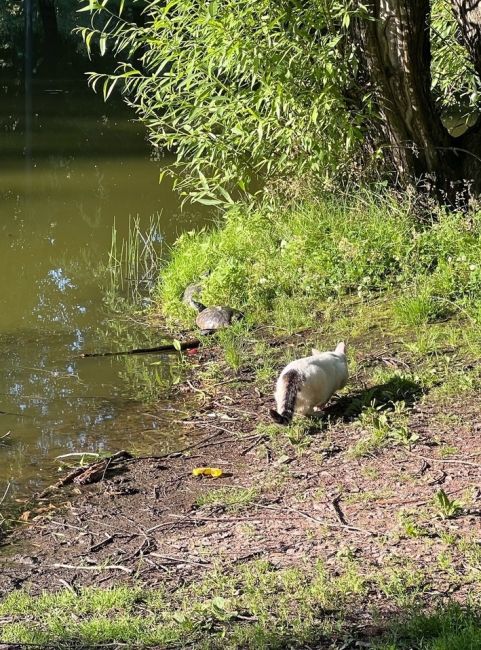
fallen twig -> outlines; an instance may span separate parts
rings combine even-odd
[[[193,340],[185,341],[178,344],[165,344],[150,348],[140,348],[128,350],[97,353],[83,353],[78,356],[81,358],[86,358],[126,355],[143,354],[147,354],[161,352],[175,352],[188,349],[197,349],[200,345],[200,340],[195,339]]]
[[[242,454],[240,455],[245,455],[263,441],[265,441],[267,438],[265,434],[260,434],[262,435],[257,435],[256,438],[252,444],[247,447],[247,448],[240,452]]]
[[[337,495],[331,502],[331,507],[334,512],[335,515],[339,522],[344,526],[349,526],[345,518],[345,516],[340,506],[341,495]]]
[[[156,552],[152,552],[148,555],[173,563],[180,564],[188,564],[205,566],[211,563],[206,560],[202,560],[196,561],[190,560],[183,558],[177,558],[165,555]]]
[[[173,458],[181,455],[186,452],[204,445],[203,444],[215,438],[225,431],[223,428],[222,431],[218,431],[211,435],[204,438],[197,443],[190,445],[179,450],[162,455],[156,456],[141,456],[129,459],[129,462],[134,462],[140,460],[159,460],[169,458]]]
[[[71,583],[62,578],[58,578],[58,582],[60,583],[64,586],[76,596],[78,596],[78,593]]]
[[[59,568],[77,570],[98,571],[115,570],[119,570],[132,575],[133,571],[127,567],[120,565],[106,565],[102,566],[98,565],[89,566],[73,565],[54,563],[56,564],[49,565],[53,568]]]
[[[89,552],[95,552],[99,550],[114,540],[114,535],[108,535],[108,536],[99,542],[94,545],[90,547]]]
[[[378,536],[378,533],[365,529],[349,525],[339,524],[335,524],[318,519],[309,514],[297,509],[287,506],[278,507],[256,503],[256,506],[259,507],[278,511],[287,510],[313,522],[320,524],[329,528],[338,528],[342,527],[344,529],[351,530],[356,532],[360,532],[367,535],[372,536]]]
[[[444,459],[428,457],[423,456],[418,454],[419,453],[412,452],[405,450],[407,454],[414,456],[419,459],[429,462],[433,462],[455,464],[460,464],[470,466],[481,470],[481,465],[460,459]]]

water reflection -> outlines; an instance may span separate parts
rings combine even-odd
[[[167,185],[158,186],[159,163],[149,160],[149,149],[140,126],[129,121],[130,116],[122,106],[104,103],[87,89],[83,79],[72,83],[56,80],[53,84],[39,83],[34,87],[31,144],[31,166],[25,167],[22,92],[12,84],[0,88],[0,494],[11,481],[10,500],[26,494],[52,479],[54,456],[77,451],[94,452],[167,445],[161,422],[145,416],[145,406],[138,403],[148,386],[153,397],[167,384],[172,369],[165,363],[153,366],[151,357],[82,359],[79,352],[107,346],[117,348],[158,344],[158,335],[149,335],[136,323],[111,323],[103,300],[105,285],[101,268],[109,250],[114,219],[119,238],[127,238],[129,219],[136,216],[147,229],[152,214],[161,213],[162,236],[171,242],[178,233],[204,216],[180,211],[178,199]],[[154,436],[138,433],[153,430]]]

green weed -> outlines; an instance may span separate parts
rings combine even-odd
[[[436,492],[436,493],[433,499],[433,504],[436,510],[440,516],[444,519],[450,519],[456,517],[462,511],[462,507],[460,503],[455,500],[451,500],[442,488]]]
[[[410,538],[417,538],[425,536],[427,533],[424,527],[420,525],[414,513],[411,512],[401,511],[398,516],[399,524],[404,535]]]

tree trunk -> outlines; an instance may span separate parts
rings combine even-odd
[[[453,11],[458,23],[462,39],[477,73],[481,77],[481,0],[452,0]]]
[[[44,36],[44,46],[46,59],[51,62],[55,60],[58,53],[59,37],[55,0],[38,0],[38,6],[43,28]]]
[[[472,64],[479,77],[481,78],[481,0],[451,0],[453,11],[458,23],[460,35],[463,43],[466,48]],[[481,114],[475,124],[456,140],[456,146],[465,153],[463,169],[465,178],[470,179],[473,190],[477,194],[481,193],[480,163],[481,151]]]
[[[397,181],[403,185],[414,184],[422,186],[445,202],[455,204],[467,200],[466,172],[469,168],[469,179],[481,178],[481,155],[479,160],[472,156],[472,146],[476,143],[452,137],[442,122],[431,93],[430,0],[371,0],[367,4],[370,16],[362,28],[363,47],[372,79],[377,90],[378,102],[383,117],[385,144],[397,171]]]

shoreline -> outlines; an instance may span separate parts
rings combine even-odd
[[[69,487],[39,501],[28,522],[12,532],[8,558],[3,553],[0,580],[0,595],[6,599],[19,588],[33,596],[66,589],[78,594],[89,588],[166,589],[171,596],[209,580],[212,573],[233,578],[263,562],[277,575],[321,563],[332,579],[353,570],[367,590],[355,594],[358,608],[372,611],[372,589],[378,618],[371,612],[363,622],[375,637],[388,629],[379,618],[403,616],[403,598],[429,610],[441,592],[461,603],[472,599],[477,580],[471,570],[466,573],[467,552],[474,553],[479,529],[477,501],[466,502],[479,477],[477,393],[450,397],[450,413],[457,426],[443,416],[446,405],[429,401],[430,389],[421,389],[412,381],[395,381],[412,362],[408,355],[385,336],[373,336],[369,348],[360,341],[351,345],[351,362],[356,368],[343,395],[334,398],[320,419],[297,418],[289,428],[272,424],[267,411],[274,401],[269,391],[261,390],[248,363],[236,371],[226,367],[220,347],[200,348],[177,391],[194,395],[197,401],[197,409],[181,424],[192,443],[189,449],[157,458],[125,459],[93,485]],[[390,427],[398,433],[371,447],[365,445],[369,427],[373,436],[382,424],[365,415],[373,398],[386,405]],[[311,331],[266,342],[275,351],[302,350],[316,335]],[[441,488],[450,502],[461,503],[454,517],[441,513],[435,499]],[[222,468],[221,478],[194,477],[191,471],[197,467]],[[393,379],[373,387],[372,372],[392,372]],[[450,573],[432,558],[450,556]],[[399,582],[397,595],[385,586],[394,575]],[[355,633],[365,638],[362,624],[357,620]],[[396,402],[402,422],[390,406]],[[411,434],[402,441],[402,426]]]

